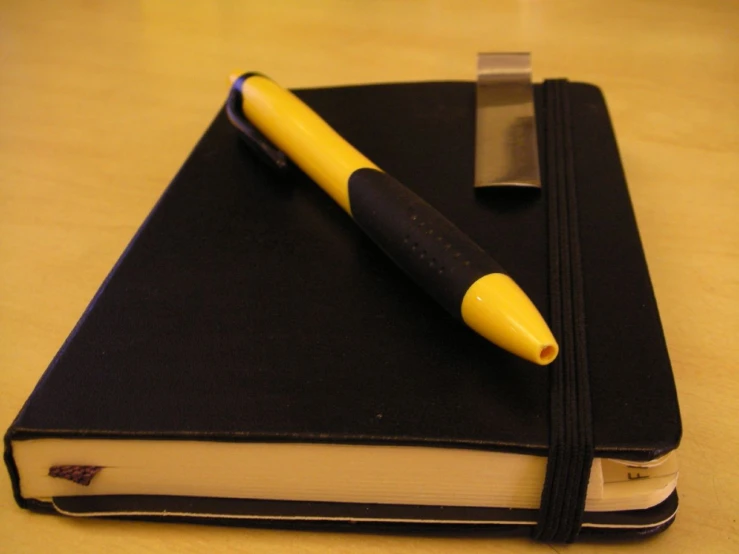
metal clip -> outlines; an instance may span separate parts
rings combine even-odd
[[[541,188],[536,127],[531,76],[531,58],[529,53],[479,53],[477,61],[477,97],[475,175],[475,187],[502,186],[519,186]]]
[[[253,152],[265,162],[280,171],[286,171],[289,166],[287,156],[277,148],[249,122],[243,112],[243,99],[241,91],[241,86],[244,80],[255,73],[247,73],[235,80],[230,90],[225,107],[226,113],[229,120],[239,132],[240,136]]]

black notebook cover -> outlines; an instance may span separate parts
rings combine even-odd
[[[425,445],[499,450],[546,456],[549,452],[552,375],[572,360],[575,347],[585,358],[594,456],[649,460],[677,448],[681,431],[675,387],[653,292],[605,103],[597,87],[571,83],[560,85],[568,104],[554,115],[546,86],[536,86],[536,100],[544,190],[474,190],[475,87],[473,83],[415,83],[304,90],[298,94],[363,153],[442,212],[503,265],[549,321],[561,315],[552,313],[552,297],[578,298],[582,317],[578,333],[560,325],[561,358],[547,370],[523,361],[495,347],[446,314],[373,245],[334,202],[298,170],[280,176],[251,155],[221,111],[142,226],[39,383],[6,436],[6,459],[21,506],[49,508],[20,497],[10,442],[41,437],[131,438]],[[560,242],[574,235],[578,242],[578,275],[569,290],[552,290],[562,279],[552,277],[553,233]],[[571,194],[577,217],[560,222],[551,210],[557,173],[549,170],[555,155],[570,160]],[[342,511],[340,507],[262,505],[252,510],[268,513]],[[649,521],[670,521],[677,502],[674,494]],[[187,500],[150,497],[139,502],[162,506]],[[568,129],[567,141],[556,140],[555,125]],[[72,514],[79,499],[70,499],[58,499]]]

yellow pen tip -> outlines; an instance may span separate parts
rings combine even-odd
[[[504,274],[494,273],[482,277],[469,288],[462,301],[462,317],[466,324],[485,338],[504,349],[516,355],[539,365],[547,365],[555,360],[559,352],[558,345],[545,321],[532,302],[511,278]]]

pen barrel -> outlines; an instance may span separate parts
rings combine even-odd
[[[549,363],[557,356],[557,344],[541,315],[528,297],[491,257],[453,224],[417,195],[383,172],[348,143],[314,112],[295,96],[261,75],[252,75],[234,83],[241,88],[244,116],[333,198],[380,248],[423,289],[451,314],[491,342],[519,356],[542,365]]]
[[[375,169],[363,168],[356,171],[349,177],[348,190],[352,216],[365,233],[405,272],[452,315],[462,320],[461,307],[463,299],[471,285],[483,276],[493,273],[504,273],[503,268],[479,246],[434,208],[409,189],[387,174]]]
[[[285,154],[345,210],[350,213],[347,184],[352,173],[360,168],[377,168],[374,164],[351,145],[314,111],[291,92],[284,89],[265,76],[254,74],[243,80],[241,87],[243,114],[274,146]]]

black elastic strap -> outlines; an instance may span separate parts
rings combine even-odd
[[[538,521],[533,535],[537,540],[551,542],[573,542],[578,535],[582,521],[593,456],[592,426],[584,315],[582,274],[571,124],[572,120],[567,80],[544,81],[539,91],[542,110],[538,115],[544,121],[543,138],[545,157],[545,188],[549,205],[550,303],[552,332],[560,339],[560,356],[550,367],[550,450]]]

